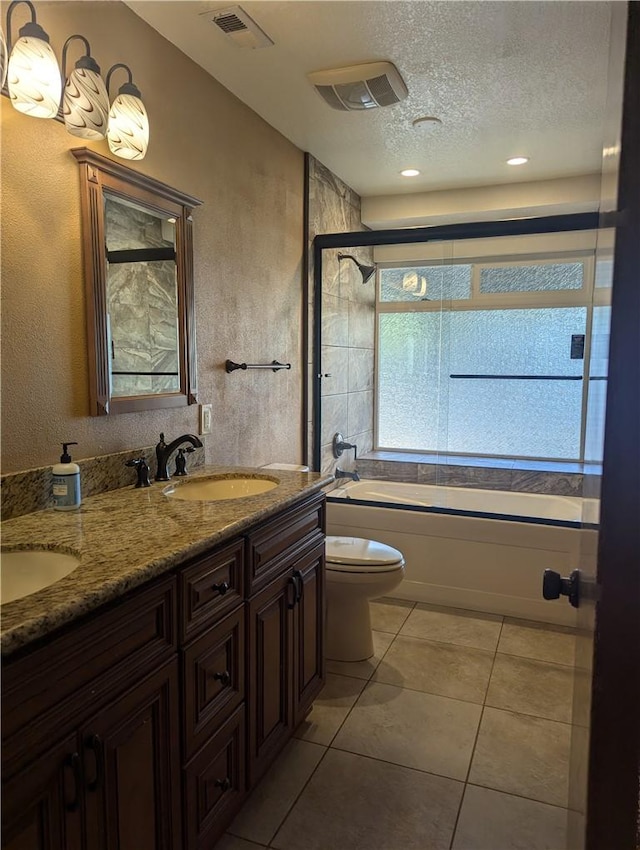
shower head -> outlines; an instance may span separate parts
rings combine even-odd
[[[363,284],[367,283],[371,277],[376,273],[376,266],[368,266],[360,262],[353,256],[349,254],[338,253],[337,257],[339,262],[345,259],[349,259],[353,261],[359,269],[362,276],[362,280]]]

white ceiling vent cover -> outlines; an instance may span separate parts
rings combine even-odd
[[[272,46],[274,43],[258,25],[240,6],[237,5],[205,13],[210,21],[214,24],[238,46],[244,48],[257,49]]]
[[[314,72],[307,75],[309,80],[323,98],[332,108],[345,111],[360,110],[392,105],[406,98],[408,94],[408,90],[397,68],[391,62],[376,62],[325,71]]]

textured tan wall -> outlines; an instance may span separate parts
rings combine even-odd
[[[195,270],[199,401],[214,403],[213,434],[205,439],[207,461],[254,465],[276,460],[300,463],[302,423],[301,281],[303,184],[303,154],[122,4],[117,2],[37,3],[38,18],[58,55],[66,36],[79,31],[87,37],[104,74],[116,61],[130,64],[150,115],[151,135],[147,158],[133,167],[202,199],[205,203],[194,214]],[[170,437],[198,428],[198,407],[102,417],[89,417],[84,288],[82,270],[78,166],[68,150],[84,143],[67,134],[62,123],[21,116],[4,97],[0,99],[2,126],[2,469],[7,472],[57,461],[61,440],[78,440],[75,457],[82,458],[156,443],[161,429]],[[225,358],[248,362],[291,361],[292,371],[224,373]],[[109,155],[106,141],[89,145],[101,154]],[[23,23],[19,6],[14,15],[15,26]]]

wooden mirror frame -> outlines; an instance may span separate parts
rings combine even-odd
[[[197,403],[197,384],[193,268],[192,211],[201,201],[86,148],[82,147],[70,150],[80,166],[82,228],[90,384],[91,415],[104,415],[183,406]],[[120,197],[176,219],[176,270],[178,317],[178,347],[180,378],[180,390],[176,392],[117,397],[111,398],[110,391],[107,321],[107,268],[105,250],[104,189],[112,196]]]

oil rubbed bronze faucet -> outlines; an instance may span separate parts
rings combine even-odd
[[[168,444],[165,443],[164,433],[160,433],[160,441],[156,447],[157,469],[155,481],[170,481],[170,476],[168,470],[168,462],[171,455],[178,448],[185,443],[189,443],[195,448],[202,447],[202,443],[197,436],[190,434],[186,434],[176,438]]]

